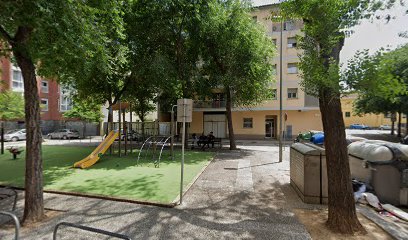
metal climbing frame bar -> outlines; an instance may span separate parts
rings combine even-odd
[[[162,157],[162,153],[165,146],[169,144],[167,143],[171,138],[172,136],[169,137],[167,137],[163,143],[162,144],[162,145],[158,161],[155,162],[155,166],[158,167],[159,167],[161,158]]]
[[[3,189],[5,189],[11,192],[11,194],[1,193],[0,191],[0,201],[8,198],[14,196],[13,205],[11,211],[15,211],[16,207],[18,194],[16,190],[13,189],[8,187],[4,187]]]
[[[149,139],[148,137],[142,145],[139,152],[137,161],[137,165],[139,165],[140,156],[141,156],[143,149],[146,144],[147,142],[148,144],[148,141],[153,137],[149,137]],[[150,149],[150,146],[149,147]]]
[[[14,221],[15,225],[15,238],[13,239],[17,240],[19,239],[20,223],[16,215],[10,212],[2,211],[0,211],[0,215],[4,215],[9,217]]]
[[[145,152],[145,156],[147,159],[150,150],[153,145],[153,149],[152,160],[156,168],[157,167],[158,167],[160,163],[161,158],[164,147],[168,145],[168,142],[171,138],[171,136],[151,136],[145,140],[140,149],[137,160],[137,165],[139,165],[139,161],[144,151]],[[161,146],[161,148],[158,160],[155,160],[156,156],[156,148],[157,146]]]
[[[67,222],[59,222],[55,227],[53,233],[53,240],[56,240],[57,238],[57,233],[60,226],[65,226],[80,229],[82,230],[96,233],[120,239],[131,240],[131,238],[125,235],[111,232],[96,228],[85,226]]]

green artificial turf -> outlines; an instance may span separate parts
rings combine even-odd
[[[104,154],[96,164],[87,169],[73,169],[72,165],[92,152],[94,148],[86,147],[48,146],[43,146],[44,178],[44,188],[47,190],[55,190],[69,192],[78,192],[82,193],[103,195],[124,198],[135,200],[151,201],[163,203],[170,203],[178,196],[180,184],[180,167],[181,151],[176,151],[175,161],[172,161],[169,156],[169,152],[164,152],[162,161],[159,168],[155,168],[151,160],[151,155],[145,156],[143,153],[139,166],[136,165],[138,153],[134,153],[120,158],[116,155]],[[25,170],[24,151],[17,160],[13,160],[11,154],[7,152],[3,155],[0,155],[0,184],[20,187],[24,187],[24,168]],[[204,152],[186,151],[185,158],[185,165],[183,186],[187,186],[194,178],[213,157],[213,153],[209,152]]]

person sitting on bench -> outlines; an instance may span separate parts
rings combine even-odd
[[[207,136],[203,135],[205,134],[203,132],[202,134],[199,138],[197,142],[197,145],[200,146],[201,146],[201,144],[205,145],[207,141]]]
[[[211,146],[209,146],[211,143],[212,147],[213,148],[214,148],[214,144],[215,136],[214,137],[213,132],[210,132],[207,137],[207,141],[205,143],[202,147],[203,150],[207,144],[208,148]]]
[[[194,132],[192,135],[192,142],[191,149],[194,149],[196,144],[196,142],[199,147],[198,143],[198,139],[196,134]]]

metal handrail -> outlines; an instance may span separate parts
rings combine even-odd
[[[5,187],[2,189],[6,189],[14,193],[13,194],[13,195],[3,194],[0,193],[0,195],[5,195],[6,197],[1,199],[0,197],[0,200],[6,199],[13,196],[14,195],[14,198],[13,205],[11,211],[15,211],[17,202],[18,195],[17,191],[13,189],[8,187]]]
[[[57,238],[57,232],[60,226],[64,225],[65,226],[80,229],[86,231],[92,232],[108,236],[113,237],[120,239],[131,240],[131,238],[125,235],[111,232],[100,229],[95,228],[81,225],[67,222],[59,222],[55,227],[53,233],[53,240],[56,240]]]
[[[14,220],[15,224],[15,238],[13,239],[17,240],[19,239],[20,223],[16,215],[10,212],[2,211],[0,211],[0,215],[4,215],[9,217]]]

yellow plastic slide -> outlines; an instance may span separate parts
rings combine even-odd
[[[108,135],[99,145],[90,155],[80,161],[76,162],[73,167],[83,168],[81,169],[87,168],[93,165],[99,160],[101,155],[104,154],[111,145],[119,135],[118,131],[111,131]]]

